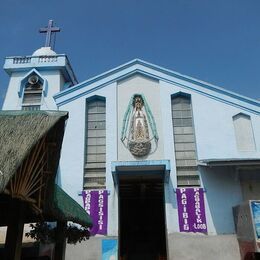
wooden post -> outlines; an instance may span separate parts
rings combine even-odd
[[[65,260],[66,241],[66,236],[65,238],[64,231],[66,230],[67,224],[68,223],[64,222],[57,221],[57,231],[56,235],[55,250],[55,260]]]
[[[22,241],[24,225],[24,218],[25,206],[24,202],[21,201],[16,199],[11,199],[10,202],[8,216],[9,214],[8,221],[8,225],[6,238],[4,254],[5,256],[4,260],[20,260],[21,257]]]

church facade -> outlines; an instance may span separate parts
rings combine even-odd
[[[4,110],[60,110],[69,112],[63,143],[57,182],[68,194],[89,211],[91,209],[90,196],[94,196],[95,192],[99,193],[98,204],[102,198],[103,212],[99,210],[97,224],[103,232],[98,232],[85,243],[67,246],[66,259],[235,259],[243,259],[247,255],[258,251],[258,202],[260,198],[260,116],[260,102],[138,59],[136,59],[86,81],[78,83],[66,55],[58,55],[47,46],[38,50],[31,56],[6,58],[4,68],[11,77],[3,107]]]

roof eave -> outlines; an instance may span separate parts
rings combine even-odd
[[[250,104],[255,106],[260,107],[260,101],[250,98],[211,84],[170,70],[139,59],[135,59],[131,61],[96,76],[80,83],[74,86],[60,92],[54,96],[55,101],[68,95],[82,88],[90,85],[99,81],[102,81],[102,86],[107,82],[111,83],[119,80],[123,78],[122,73],[127,72],[127,76],[135,73],[139,73],[155,78],[153,79],[163,80],[167,81],[167,77],[171,76],[170,77],[178,79],[204,88],[208,90],[214,91],[219,93],[239,100]],[[144,70],[146,68],[154,71],[154,73],[149,72]],[[128,69],[132,67],[131,71]]]

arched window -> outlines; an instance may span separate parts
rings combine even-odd
[[[22,110],[40,110],[42,95],[43,89],[43,85],[41,79],[34,73],[28,77],[28,78],[26,83],[24,87],[24,91],[22,103]]]
[[[106,178],[105,176],[106,172],[106,166],[105,168],[106,160],[106,104],[105,99],[99,97],[96,97],[86,100],[86,126],[85,135],[86,133],[85,142],[85,159],[84,178],[83,189],[101,189],[105,188]]]
[[[250,116],[242,113],[240,113],[234,116],[233,117],[233,122],[236,140],[237,148],[240,151],[255,151],[255,143],[251,120]]]
[[[171,100],[172,114],[173,131],[175,148],[176,168],[177,176],[177,186],[199,186],[200,184],[197,163],[196,164],[197,159],[195,137],[194,132],[192,111],[190,95],[182,93],[178,93],[177,95],[173,95]]]

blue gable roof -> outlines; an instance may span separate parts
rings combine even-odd
[[[72,87],[60,92],[54,96],[54,98],[58,106],[59,106],[72,101],[80,97],[103,87],[119,80],[126,78],[135,74],[140,74],[155,79],[175,84],[186,89],[194,90],[195,91],[204,94],[213,98],[220,99],[227,103],[232,103],[226,98],[230,97],[239,101],[245,102],[249,105],[257,106],[251,111],[253,112],[260,113],[259,106],[260,108],[260,101],[246,97],[211,84],[188,76],[179,73],[147,62],[139,59],[135,59],[131,61],[108,71],[82,82]],[[77,93],[77,91],[88,86],[91,88],[86,89],[83,93]],[[214,95],[214,91],[217,94],[221,94],[222,97],[220,98]],[[207,94],[207,90],[213,91],[213,94]],[[72,94],[74,92],[75,95],[73,97],[68,94]],[[90,86],[95,83],[96,87],[92,87]],[[247,107],[241,106],[247,109]]]

